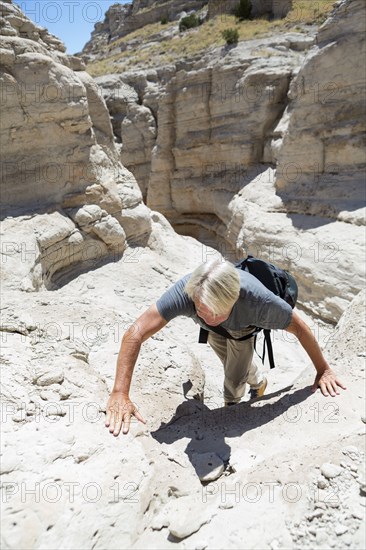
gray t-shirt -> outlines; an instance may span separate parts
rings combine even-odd
[[[236,338],[247,332],[248,327],[258,327],[268,329],[285,329],[290,324],[292,316],[292,309],[289,304],[266,288],[256,277],[245,271],[239,269],[240,283],[240,294],[227,320],[219,325]],[[185,316],[190,317],[201,326],[209,330],[209,328],[196,313],[194,302],[188,296],[184,290],[185,285],[192,274],[187,274],[163,294],[156,303],[157,308],[161,316],[168,322],[178,316]]]

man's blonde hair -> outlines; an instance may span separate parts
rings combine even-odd
[[[227,313],[233,306],[239,296],[240,288],[240,279],[238,271],[230,262],[216,259],[203,263],[195,269],[185,286],[185,291],[192,300],[201,302],[215,314],[220,315]]]

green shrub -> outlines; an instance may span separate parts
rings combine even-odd
[[[163,18],[162,16],[161,23],[162,25],[166,25],[168,23],[168,19],[165,15]]]
[[[233,11],[233,15],[235,15],[235,17],[239,19],[239,21],[251,19],[251,15],[252,5],[250,0],[240,0],[240,1],[238,5]]]
[[[196,15],[192,14],[183,18],[182,18],[179,24],[179,30],[180,32],[185,31],[191,28],[193,28],[199,26],[200,22]]]
[[[231,28],[229,28],[222,31],[222,35],[228,45],[237,44],[238,42],[239,37],[239,33],[237,29]]]

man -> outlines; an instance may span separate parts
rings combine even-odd
[[[117,368],[114,386],[107,404],[106,426],[113,435],[118,436],[123,423],[123,434],[127,433],[132,415],[145,424],[145,421],[129,397],[129,393],[133,371],[142,343],[165,326],[171,320],[179,315],[190,317],[202,327],[209,331],[208,342],[222,361],[224,368],[224,394],[225,406],[239,403],[245,392],[246,382],[250,385],[251,398],[263,395],[267,384],[266,380],[253,360],[254,345],[253,338],[240,341],[228,339],[212,331],[212,327],[222,326],[235,339],[253,332],[253,327],[272,329],[283,329],[296,335],[311,359],[317,372],[313,387],[314,392],[319,386],[324,396],[339,394],[338,387],[346,389],[328,365],[313,334],[307,325],[285,301],[268,290],[256,277],[245,271],[237,269],[228,261],[214,260],[200,265],[193,273],[185,276],[166,292],[127,330],[123,337],[117,361]]]

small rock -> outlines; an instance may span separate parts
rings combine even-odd
[[[366,477],[364,472],[362,472],[362,473],[357,479],[357,481],[360,487],[360,491],[362,495],[365,495],[366,493]]]
[[[189,495],[189,496],[179,498],[170,506],[169,515],[169,530],[171,535],[179,539],[183,539],[198,531],[202,526],[210,521],[212,516],[212,510],[208,507],[201,508],[198,503]]]
[[[342,535],[348,531],[348,527],[345,526],[341,524],[340,524],[335,527],[334,531],[337,536],[341,536]]]
[[[359,452],[356,446],[347,446],[342,449],[342,453],[348,456],[352,459],[359,457]]]
[[[48,386],[56,383],[60,384],[64,381],[64,376],[63,369],[59,367],[56,368],[56,367],[51,370],[45,372],[36,379],[36,384],[40,386]]]
[[[345,545],[350,546],[351,546],[351,545],[353,541],[353,539],[351,535],[350,534],[346,534],[342,539],[342,541]]]
[[[336,477],[341,473],[342,469],[338,466],[331,463],[324,463],[321,467],[321,472],[325,478],[330,479]]]
[[[198,476],[201,481],[214,481],[220,477],[224,470],[224,464],[221,458],[217,454],[213,453],[195,453],[192,458],[192,463],[196,471]]]
[[[40,395],[41,399],[46,401],[53,402],[57,402],[60,400],[60,396],[58,392],[44,390],[40,392]]]
[[[234,507],[232,506],[234,506],[232,501],[227,501],[229,502],[222,502],[219,506],[220,509],[230,509]]]
[[[364,519],[364,514],[360,513],[362,512],[355,511],[353,512],[352,513],[352,517],[356,519],[360,520]]]
[[[67,400],[70,396],[72,392],[66,388],[65,388],[61,386],[59,393],[59,396],[61,400]]]
[[[317,484],[318,488],[323,489],[325,489],[329,484],[326,479],[322,478],[319,478],[317,482]]]
[[[21,422],[25,421],[25,411],[20,410],[12,416],[12,420],[15,422]]]
[[[322,509],[317,511],[315,511],[310,514],[309,514],[305,517],[310,521],[311,521],[315,518],[317,518],[322,517],[323,513]]]
[[[362,416],[361,415],[361,419],[363,423],[366,423],[366,415]]]
[[[323,502],[316,502],[315,504],[315,508],[316,508],[320,509],[319,508],[323,510],[326,510],[326,504]]]
[[[334,508],[339,508],[340,504],[339,502],[329,502],[328,505],[329,507]]]

